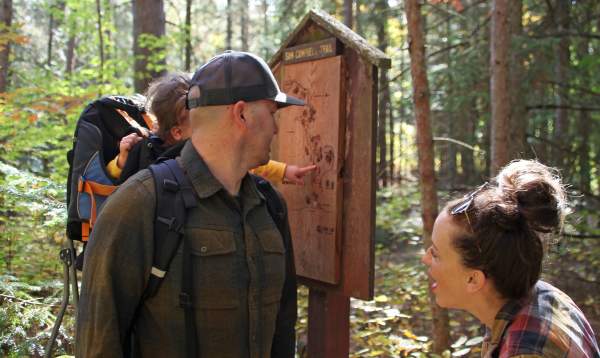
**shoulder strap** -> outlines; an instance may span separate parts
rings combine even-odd
[[[157,291],[183,238],[182,286],[180,296],[180,305],[184,310],[186,333],[185,343],[188,357],[196,357],[197,351],[195,317],[192,304],[193,282],[193,269],[191,261],[191,251],[188,240],[184,238],[184,226],[186,219],[187,210],[197,206],[197,199],[192,186],[175,159],[168,159],[151,165],[150,169],[154,175],[156,190],[156,211],[154,227],[154,259],[148,284],[143,298],[153,297]]]
[[[259,190],[265,198],[267,206],[268,211],[271,216],[275,222],[278,229],[284,238],[285,242],[285,237],[284,233],[285,223],[284,221],[285,217],[285,208],[279,195],[268,181],[261,177],[251,174]],[[289,243],[284,242],[287,248],[288,244]]]
[[[187,210],[197,205],[197,200],[191,184],[175,160],[171,159],[154,164],[149,167],[154,177],[156,190],[156,208],[154,226],[154,255],[150,278],[145,292],[144,297],[151,297],[155,295],[163,278],[166,274],[183,236],[183,232]]]

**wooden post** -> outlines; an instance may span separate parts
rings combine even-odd
[[[308,324],[308,342],[307,349],[309,358],[328,358],[349,357],[349,327],[350,305],[350,298],[338,293],[325,291],[311,288],[309,291]]]

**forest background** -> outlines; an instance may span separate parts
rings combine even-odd
[[[376,288],[374,301],[352,301],[351,334],[352,357],[431,356],[477,356],[483,332],[480,324],[466,313],[441,311],[430,302],[425,270],[418,260],[430,232],[428,221],[443,202],[480,184],[503,163],[515,158],[536,158],[559,169],[568,186],[573,213],[548,255],[543,277],[567,292],[588,316],[597,335],[600,331],[600,235],[598,210],[600,206],[599,168],[600,130],[600,2],[593,0],[438,0],[434,1],[360,0],[329,1],[309,0],[2,0],[0,11],[0,356],[42,356],[62,296],[62,267],[57,255],[65,240],[65,186],[67,170],[66,151],[71,148],[75,122],[86,103],[102,95],[143,92],[150,79],[170,70],[192,71],[212,56],[226,49],[248,50],[269,59],[311,7],[329,12],[392,58],[392,68],[380,73],[377,170]],[[73,313],[70,309],[59,335],[54,354],[73,354]],[[302,289],[298,330],[300,356],[306,344],[306,289]],[[419,77],[419,68],[426,71],[426,81]],[[418,59],[419,48],[425,48],[425,57]],[[432,155],[427,162],[422,155],[429,150]]]

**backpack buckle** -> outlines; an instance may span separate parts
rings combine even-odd
[[[164,190],[174,193],[178,191],[179,189],[179,184],[175,181],[168,179],[164,179],[163,182],[163,186]]]
[[[183,231],[183,225],[177,222],[176,218],[175,217],[167,218],[159,216],[158,218],[157,216],[157,221],[158,221],[168,226],[168,231],[172,231],[182,235]]]

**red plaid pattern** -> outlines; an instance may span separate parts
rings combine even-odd
[[[600,358],[600,352],[592,328],[580,310],[570,298],[564,293],[546,282],[538,281],[533,290],[531,296],[524,300],[508,302],[497,314],[493,327],[487,332],[482,349],[482,357],[488,358],[495,357],[503,358],[512,357],[554,357],[577,358]]]

